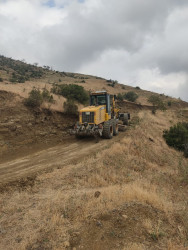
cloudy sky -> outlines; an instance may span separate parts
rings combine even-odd
[[[188,101],[188,0],[182,0],[67,0],[0,0],[0,54],[17,59],[25,59],[28,63],[33,63],[37,62],[41,65],[48,65],[60,71],[77,72],[95,75],[113,79],[125,84],[136,86],[146,89],[178,97]]]

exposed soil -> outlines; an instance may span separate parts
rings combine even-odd
[[[53,168],[59,168],[64,166],[74,161],[78,162],[79,161],[83,160],[83,158],[91,153],[100,149],[105,146],[105,141],[101,141],[96,144],[94,139],[85,139],[80,141],[73,138],[72,140],[66,141],[66,140],[62,143],[57,146],[52,147],[32,154],[28,154],[27,156],[10,161],[0,164],[0,184],[2,191],[8,185],[12,185],[20,187],[23,187],[28,184],[30,185],[31,179],[33,179],[37,174],[43,170],[49,170]]]
[[[95,139],[91,138],[81,140],[77,140],[69,135],[68,131],[74,124],[78,117],[73,116],[71,117],[59,112],[55,112],[45,109],[30,109],[24,106],[22,98],[15,94],[4,91],[0,91],[0,103],[1,105],[0,114],[0,185],[2,190],[11,185],[22,187],[33,184],[36,174],[42,171],[64,166],[70,162],[75,161],[83,160],[83,157],[100,149],[110,142],[101,139],[97,145]],[[119,141],[120,136],[115,138]]]
[[[71,128],[77,119],[77,117],[72,116],[68,116],[60,112],[55,112],[45,109],[30,109],[24,106],[22,98],[15,94],[8,92],[4,91],[0,91],[0,163],[26,155],[31,154],[40,150],[48,148],[58,144],[64,142],[71,140],[71,139],[68,133],[68,129]]]

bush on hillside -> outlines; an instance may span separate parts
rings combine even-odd
[[[68,101],[64,102],[63,108],[64,106],[64,113],[66,114],[77,115],[78,113],[78,108],[76,104],[75,104],[73,100],[66,100]]]
[[[163,111],[167,110],[166,109],[166,104],[162,101],[160,97],[156,95],[152,95],[148,98],[148,102],[150,102],[153,106],[155,110],[159,109]]]
[[[0,82],[3,82],[3,78],[1,76],[0,78]]]
[[[51,95],[49,91],[45,88],[44,88],[41,94],[42,96],[42,100],[45,101],[50,102],[50,103],[54,102],[53,96]]]
[[[29,97],[25,99],[24,105],[25,104],[27,106],[35,108],[33,107],[40,107],[41,103],[42,105],[43,100],[40,90],[36,89],[34,89],[29,93]]]
[[[135,102],[138,97],[138,96],[134,91],[130,91],[124,94],[124,99],[129,100],[127,101]]]
[[[117,95],[117,100],[122,101],[124,100],[124,98],[123,94],[119,93]]]
[[[107,83],[108,81],[108,86],[115,87],[115,85],[119,82],[117,80],[113,80],[109,79],[111,80],[106,80]]]
[[[56,84],[51,90],[53,93],[61,95],[65,97],[70,100],[77,101],[80,103],[85,104],[89,101],[89,96],[86,90],[81,86],[74,84],[66,85],[68,84]]]
[[[178,150],[183,151],[185,156],[188,157],[188,123],[179,123],[171,127],[170,128],[169,130],[165,130],[163,134],[164,139],[165,137],[166,142],[169,146],[173,147]]]

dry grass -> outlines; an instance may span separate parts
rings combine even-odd
[[[186,166],[188,162],[182,155],[166,145],[162,137],[163,130],[169,127],[174,116],[173,112],[158,112],[156,116],[146,112],[139,113],[140,123],[125,133],[120,141],[86,159],[81,163],[69,166],[65,169],[57,169],[52,172],[38,176],[35,186],[21,192],[15,191],[8,193],[1,194],[0,198],[1,202],[0,207],[1,211],[0,222],[0,245],[2,249],[72,249],[73,247],[85,249],[159,249],[186,249],[188,229],[182,218],[182,214],[187,217],[187,187],[183,184],[179,169],[179,161],[181,157],[181,165]],[[129,224],[129,233],[124,237],[117,237],[117,231],[121,236]],[[108,220],[100,219],[100,215],[107,216]],[[113,222],[122,220],[124,214],[125,222]],[[102,241],[101,236],[108,241]],[[96,198],[95,192],[99,192]],[[75,237],[80,240],[74,241]],[[79,237],[73,234],[78,233]]]

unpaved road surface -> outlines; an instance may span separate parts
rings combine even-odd
[[[101,139],[98,143],[93,139],[73,140],[73,142],[68,144],[60,145],[32,154],[28,155],[24,157],[13,160],[0,164],[0,186],[16,181],[29,176],[35,175],[43,170],[51,169],[65,166],[70,163],[75,161],[79,161],[90,154],[94,153],[108,145],[120,139],[120,134],[118,137],[114,137],[113,140],[103,140]]]

